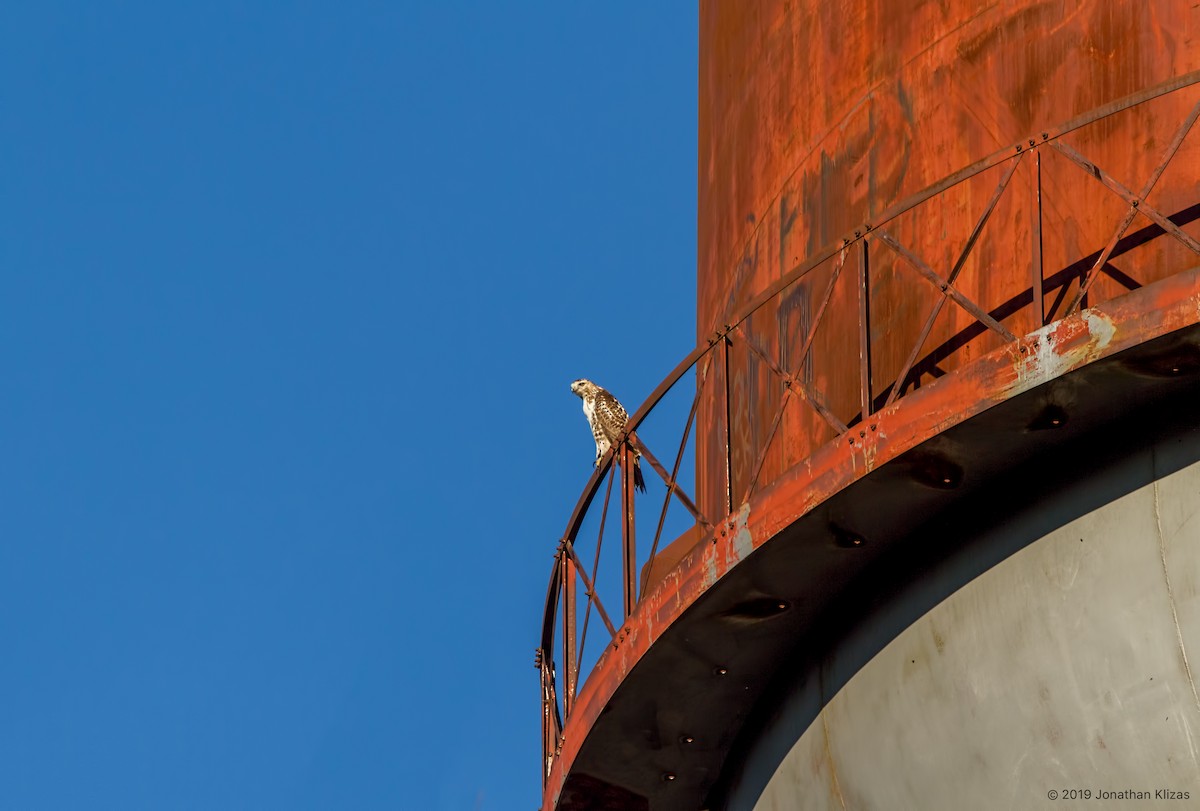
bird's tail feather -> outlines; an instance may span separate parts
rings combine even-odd
[[[633,467],[634,479],[634,483],[637,490],[644,493],[646,489],[645,481],[640,468],[640,459],[635,459]]]

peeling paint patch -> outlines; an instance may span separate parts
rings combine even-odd
[[[862,447],[866,472],[868,473],[874,470],[875,466],[875,461],[878,448],[873,436],[863,438]]]
[[[1014,389],[1008,396],[1028,390],[1099,358],[1113,341],[1117,331],[1112,319],[1106,314],[1097,310],[1085,310],[1076,318],[1069,318],[1046,326],[1029,334],[1027,341],[1029,351],[1017,363],[1017,380]],[[1086,333],[1086,341],[1072,346],[1072,340]]]
[[[1065,360],[1055,349],[1057,342],[1057,332],[1060,324],[1051,324],[1031,333],[1031,348],[1018,369],[1018,389],[1022,391],[1040,384],[1060,375],[1067,367]]]
[[[736,514],[734,521],[732,547],[736,558],[740,561],[750,554],[754,549],[753,539],[748,528],[748,523],[750,511],[750,505],[747,501]]]
[[[1087,310],[1082,313],[1083,318],[1087,324],[1092,339],[1088,346],[1090,354],[1094,357],[1103,352],[1111,342],[1116,333],[1116,328],[1111,318],[1103,313],[1095,310]]]
[[[709,550],[704,557],[702,583],[704,591],[711,587],[719,578],[719,574],[717,570],[715,555]]]

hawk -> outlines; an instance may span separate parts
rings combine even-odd
[[[571,384],[571,390],[582,399],[584,412],[596,443],[596,452],[595,465],[599,465],[600,460],[622,433],[625,429],[628,418],[627,412],[612,394],[603,388],[586,379],[578,379]],[[634,482],[639,491],[645,492],[645,483],[640,468],[640,453],[633,448],[634,459],[633,466]]]

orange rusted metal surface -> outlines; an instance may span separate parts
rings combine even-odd
[[[945,0],[752,0],[736,3],[700,2],[698,332],[701,340],[720,328],[746,303],[821,247],[859,228],[902,199],[991,152],[1038,135],[1047,122],[1060,122],[1200,67],[1200,9],[1186,3],[1103,0],[1080,2]],[[1088,180],[1062,153],[1033,144],[1037,155],[1023,162],[984,229],[987,236],[959,269],[953,286],[1016,335],[1062,315],[1088,270],[1080,261],[1103,250],[1127,209],[1119,198],[1089,191]],[[911,286],[905,264],[893,251],[871,251],[865,298],[860,292],[857,256],[834,287],[826,322],[864,324],[858,310],[869,307],[866,364],[858,337],[829,327],[820,329],[798,373],[840,423],[853,423],[862,413],[861,380],[869,371],[871,403],[886,402],[893,386],[919,386],[1000,345],[1005,339],[994,331],[971,332],[976,317],[959,306],[942,306],[910,366],[905,365],[939,297],[935,288]],[[733,347],[729,358],[729,425],[717,390],[702,399],[698,424],[697,504],[706,514],[721,514],[750,484],[780,397],[780,382],[751,350]],[[1073,133],[1069,144],[1136,192],[1148,178],[1198,95],[1180,92]],[[997,167],[895,223],[890,233],[943,276],[948,276],[1003,171]],[[832,271],[827,267],[801,282],[742,325],[758,349],[789,371]],[[1090,305],[1175,272],[1187,251],[1171,239],[1147,239],[1108,259],[1087,292]],[[838,433],[838,426],[812,409],[790,409],[761,464],[758,483],[769,483]],[[1145,198],[1167,216],[1195,217],[1195,178],[1200,175],[1200,144],[1191,137],[1173,159],[1174,172],[1154,186]],[[1134,234],[1151,222],[1138,214],[1128,228]],[[724,468],[728,434],[731,487]],[[1033,296],[1035,275],[1047,288]]]
[[[631,673],[655,647],[664,633],[744,560],[837,493],[843,492],[920,444],[992,408],[1098,362],[1180,330],[1200,324],[1200,268],[1175,275],[1042,328],[978,358],[873,415],[868,425],[824,446],[741,507],[679,561],[649,592],[618,631],[580,692],[549,767],[542,808],[616,808],[644,796],[636,794],[618,795],[610,807],[575,795],[560,805],[560,798],[587,738],[602,714],[614,709],[617,691],[629,685]],[[1164,369],[1163,376],[1182,371],[1188,378],[1200,369],[1200,348],[1193,337],[1182,354],[1170,355],[1166,363],[1187,367]],[[583,771],[585,794],[613,787]],[[667,800],[661,807],[684,807]],[[673,685],[658,685],[669,692]]]
[[[1112,411],[1127,405],[1178,418],[1173,395],[1200,396],[1200,107],[1200,11],[1167,2],[966,2],[967,0],[701,3],[698,343],[629,420],[628,430],[589,481],[563,533],[552,573],[538,654],[543,714],[543,809],[689,808],[709,794],[742,723],[788,647],[810,637],[825,611],[873,558],[854,518],[874,527],[871,549],[900,550],[920,536],[922,516],[880,515],[880,504],[966,510],[989,476],[1011,464],[1041,464],[1043,428],[1101,433]],[[634,508],[635,493],[610,467],[633,445],[666,487],[661,512]],[[695,391],[687,421],[665,449],[641,425],[670,390]],[[597,590],[606,520],[622,549],[620,598],[603,605]],[[696,523],[674,542],[660,544],[667,505],[678,503]],[[576,548],[584,518],[599,513],[599,533],[585,563]],[[694,488],[676,478],[693,427],[697,460]],[[605,651],[588,675],[585,652],[589,620]],[[945,460],[929,449],[943,440],[958,449]],[[1087,402],[1072,400],[1071,386],[1094,390]],[[636,516],[659,516],[637,532]],[[998,429],[1013,446],[995,447]]]

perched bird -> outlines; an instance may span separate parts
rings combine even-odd
[[[612,394],[603,388],[586,379],[579,379],[572,383],[571,390],[582,399],[584,411],[596,443],[596,453],[595,464],[598,466],[601,459],[625,429],[628,418],[627,412]],[[640,453],[634,447],[634,484],[640,491],[645,492],[645,483],[640,468]]]

